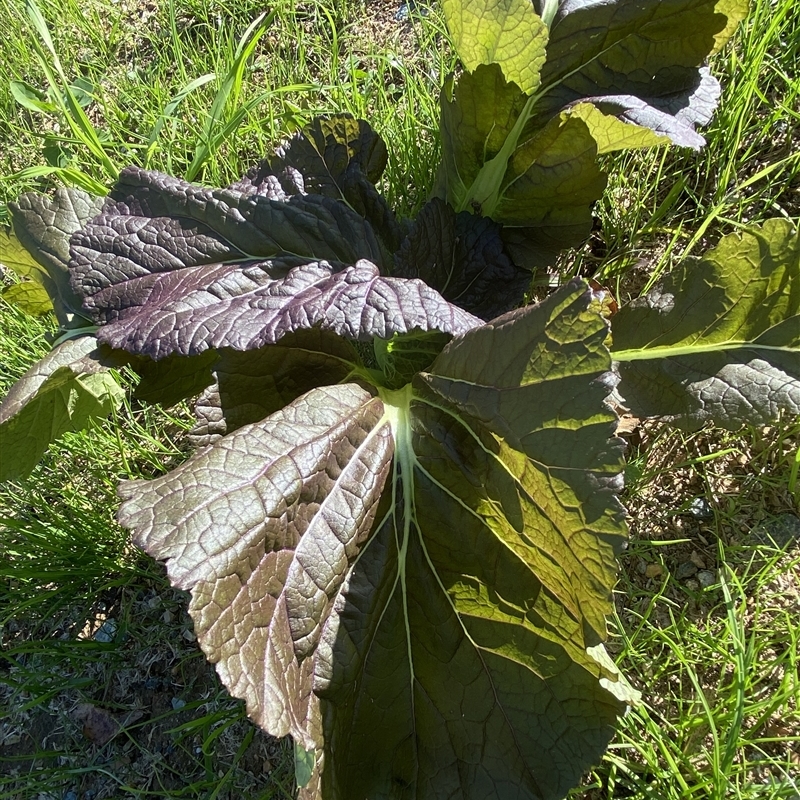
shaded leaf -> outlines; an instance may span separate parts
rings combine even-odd
[[[719,245],[699,260],[688,260],[644,297],[621,309],[612,319],[613,353],[622,379],[618,389],[636,416],[660,416],[684,428],[695,429],[709,420],[731,429],[744,423],[765,424],[783,414],[800,415],[800,237],[789,221],[777,219],[722,239]]]
[[[135,390],[135,396],[140,400],[151,403],[158,403],[166,407],[174,405],[184,399],[197,395],[214,382],[212,368],[218,360],[218,354],[214,351],[207,351],[199,355],[190,357],[173,355],[158,361],[147,358],[131,358],[130,365],[142,378]]]
[[[490,319],[518,305],[530,283],[531,277],[529,272],[517,268],[506,255],[501,237],[501,226],[487,218],[476,218],[467,212],[456,214],[453,208],[439,198],[434,198],[421,210],[395,258],[394,274],[399,277],[419,278],[438,291],[448,300],[485,319]]]
[[[568,0],[560,5],[550,32],[546,62],[542,72],[542,85],[549,88],[540,108],[540,113],[555,113],[566,104],[581,99],[609,95],[631,95],[646,101],[672,98],[686,92],[687,101],[698,86],[699,69],[710,54],[721,46],[747,12],[748,0],[618,0],[602,3],[591,0]]]
[[[86,336],[66,341],[58,346],[37,363],[13,386],[0,405],[0,481],[24,477],[29,474],[49,445],[66,432],[82,430],[93,419],[104,418],[121,405],[124,393],[112,375],[106,371],[94,337]]]
[[[287,334],[275,344],[244,353],[232,350],[221,350],[214,371],[214,384],[203,392],[195,407],[197,422],[188,437],[195,446],[204,446],[247,424],[257,422],[278,411],[312,388],[341,383],[360,365],[359,355],[351,344],[337,336],[317,329],[309,329]]]
[[[317,117],[307,126],[297,133],[270,158],[263,162],[232,187],[248,193],[263,194],[273,199],[286,199],[291,195],[311,193],[343,200],[370,223],[391,252],[397,249],[401,237],[400,228],[392,212],[374,185],[380,178],[386,166],[388,155],[385,144],[366,121],[353,119],[349,114],[330,117]]]

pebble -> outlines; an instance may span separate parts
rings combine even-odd
[[[171,700],[171,703],[173,710],[180,710],[186,705],[186,701],[180,698],[173,697]]]
[[[676,580],[684,580],[692,577],[698,573],[698,567],[693,561],[687,561],[680,564],[675,571],[675,576]]]
[[[697,573],[697,579],[701,587],[705,589],[710,587],[716,583],[716,575],[714,571],[708,570],[702,570]]]
[[[93,636],[94,640],[101,643],[110,643],[114,640],[117,629],[117,623],[112,619],[106,619],[97,630]]]
[[[714,514],[713,509],[706,499],[702,497],[699,497],[692,500],[688,508],[689,514],[696,519],[703,520],[713,518]]]
[[[651,564],[648,564],[645,569],[645,576],[649,578],[653,578],[658,577],[663,574],[663,568],[660,564],[655,563]]]

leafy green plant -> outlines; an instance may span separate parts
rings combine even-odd
[[[11,208],[14,228],[2,245],[23,273],[43,284],[66,337],[19,383],[0,407],[3,478],[27,473],[54,436],[106,413],[119,399],[111,370],[124,365],[140,374],[139,398],[168,405],[196,395],[195,455],[159,479],[123,482],[119,518],[146,552],[165,561],[172,583],[189,591],[199,643],[233,695],[245,699],[250,716],[273,735],[293,735],[303,797],[562,797],[604,750],[633,692],[602,649],[618,554],[626,535],[620,502],[622,458],[608,401],[613,387],[636,412],[694,426],[711,419],[730,426],[800,411],[800,246],[797,232],[782,220],[724,240],[716,250],[679,271],[607,322],[602,299],[579,278],[565,283],[536,305],[522,305],[534,271],[586,234],[591,205],[605,186],[597,155],[617,149],[674,142],[699,147],[694,125],[709,117],[717,89],[702,60],[728,37],[744,9],[737,2],[545,3],[540,18],[527,0],[502,4],[464,1],[443,6],[466,71],[445,86],[442,101],[442,164],[433,197],[414,221],[397,219],[376,187],[387,161],[386,146],[367,123],[346,117],[319,119],[228,188],[209,188],[138,167],[126,168],[103,203],[75,189],[23,197]]]

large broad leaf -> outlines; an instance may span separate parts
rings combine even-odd
[[[624,528],[615,494],[621,458],[608,408],[606,325],[589,307],[590,293],[576,281],[536,306],[518,310],[452,340],[430,368],[401,389],[369,391],[354,384],[314,389],[266,419],[237,429],[160,479],[123,483],[120,519],[149,553],[165,560],[173,583],[192,592],[191,606],[200,644],[233,694],[246,700],[249,714],[273,735],[293,734],[308,783],[302,797],[356,800],[391,798],[561,798],[605,748],[625,701],[621,683],[596,653],[604,631]]]
[[[375,186],[386,166],[388,153],[384,142],[366,121],[353,119],[349,114],[331,117],[317,117],[305,128],[297,133],[270,158],[265,160],[232,187],[248,193],[262,194],[273,199],[286,199],[289,195],[312,193],[343,200],[368,221],[383,240],[390,252],[396,250],[401,237],[400,228],[393,214]]]
[[[708,122],[719,97],[719,84],[702,65],[709,54],[721,47],[747,12],[748,0],[568,0],[544,3],[543,13],[556,9],[549,31],[541,24],[533,2],[473,0],[465,4],[454,0],[442,6],[461,58],[468,68],[455,91],[446,87],[442,99],[442,159],[436,193],[458,209],[476,211],[506,224],[530,228],[540,211],[535,203],[529,218],[525,191],[511,198],[506,188],[522,179],[539,158],[547,168],[549,151],[539,152],[530,143],[539,131],[560,117],[563,124],[575,116],[583,122],[583,132],[592,136],[598,153],[669,143],[698,148],[704,141],[694,127]],[[534,41],[526,41],[527,50],[546,48],[546,58],[536,79],[521,74],[516,54],[500,47],[491,56],[475,57],[478,51],[490,53],[481,43],[485,34],[478,25],[465,25],[465,19],[491,18],[490,31],[503,30],[506,13],[515,24],[512,33],[529,30]],[[584,151],[579,136],[570,132],[576,158]],[[592,182],[589,170],[581,185],[588,187]],[[537,57],[530,62],[538,69],[541,62]],[[573,195],[577,206],[587,201]],[[574,192],[571,187],[562,189],[562,195]]]
[[[435,197],[420,212],[412,228],[395,257],[394,274],[399,277],[419,278],[438,291],[448,300],[485,319],[490,319],[515,307],[532,280],[530,272],[517,268],[505,254],[500,225],[487,218],[477,219],[466,211],[456,214],[450,205]]]
[[[65,341],[32,367],[11,389],[0,406],[0,481],[23,477],[30,473],[49,445],[66,432],[82,430],[93,419],[105,418],[122,404],[124,393],[115,379],[107,370],[106,361],[98,350],[97,340],[91,335]]]
[[[285,261],[276,261],[213,264],[158,272],[125,281],[122,269],[115,271],[115,261],[104,268],[108,280],[123,279],[101,294],[106,308],[113,312],[117,319],[99,328],[98,339],[114,348],[159,359],[174,354],[195,355],[210,349],[252,350],[277,342],[286,334],[315,327],[355,340],[371,341],[374,337],[387,338],[414,330],[435,330],[456,335],[480,323],[479,319],[447,301],[420,280],[381,277],[376,265],[364,260],[338,271],[325,261],[292,266]]]
[[[649,293],[621,310],[612,320],[613,352],[622,379],[618,390],[637,416],[661,416],[685,428],[696,428],[708,420],[732,429],[743,423],[766,424],[781,414],[800,415],[800,237],[789,221],[777,219],[755,228],[726,237],[700,260],[687,261]]]
[[[217,267],[281,255],[294,256],[301,260],[326,259],[351,264],[364,257],[380,265],[383,251],[369,223],[343,203],[320,195],[294,196],[283,202],[230,189],[208,189],[163,174],[131,167],[121,172],[120,179],[99,214],[72,237],[70,268],[73,288],[84,298],[84,306],[100,322],[115,318],[117,310],[130,304],[112,288],[122,283],[151,280],[154,275],[192,267]]]
[[[99,212],[104,200],[75,189],[58,189],[52,197],[33,193],[25,193],[14,203],[9,203],[14,229],[13,234],[0,232],[0,261],[22,276],[28,277],[43,287],[50,299],[57,319],[62,328],[80,327],[86,317],[81,308],[81,297],[71,288],[68,267],[70,237]]]

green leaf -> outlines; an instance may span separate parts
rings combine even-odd
[[[307,786],[311,780],[314,772],[316,755],[314,750],[307,751],[300,745],[295,743],[294,747],[295,777],[298,788],[302,788]]]
[[[499,64],[507,81],[516,83],[525,94],[531,94],[539,87],[541,70],[545,60],[545,53],[548,37],[547,28],[535,11],[531,0],[443,0],[442,7],[449,30],[460,59],[468,70],[473,70],[482,64]]]
[[[788,220],[777,219],[728,236],[700,260],[687,260],[648,294],[624,308],[612,319],[613,355],[621,374],[620,392],[636,416],[659,416],[685,428],[694,429],[709,421],[733,429],[744,423],[767,424],[782,414],[800,415],[800,235]]]
[[[42,267],[22,244],[12,231],[0,229],[0,263],[14,272],[20,277],[28,277],[38,280],[44,271]]]
[[[467,210],[525,229],[538,226],[539,203],[529,205],[526,192],[508,192],[515,178],[530,170],[536,185],[536,168],[552,169],[552,161],[538,164],[533,138],[555,120],[581,120],[589,137],[595,140],[596,154],[672,143],[698,150],[705,142],[695,127],[709,123],[721,89],[703,63],[731,33],[747,10],[747,0],[575,0],[561,3],[538,3],[550,27],[544,63],[537,56],[525,62],[538,76],[523,73],[514,49],[492,44],[506,40],[534,48],[548,35],[541,21],[541,34],[516,37],[535,15],[534,4],[525,0],[451,0],[445,4],[447,20],[468,71],[461,75],[456,88],[447,84],[442,95],[442,160],[435,193],[459,211]],[[572,194],[576,184],[584,191],[574,198],[579,220],[586,221],[593,199],[589,187],[598,185],[598,168],[583,157],[582,135],[575,135],[575,160],[569,167],[572,185],[561,190]],[[521,150],[533,155],[524,168],[511,166]],[[563,158],[570,148],[566,142],[557,150]],[[560,247],[575,243],[567,239]],[[543,252],[532,259],[543,260]]]
[[[44,100],[42,93],[37,90],[29,84],[23,81],[11,80],[10,85],[11,96],[22,106],[37,113],[50,113],[56,110],[56,106]]]
[[[1,295],[6,302],[16,306],[25,313],[34,316],[41,316],[53,311],[53,305],[47,292],[42,285],[33,281],[24,281],[6,288]]]
[[[470,210],[488,216],[504,225],[544,229],[543,234],[559,240],[565,246],[580,242],[589,232],[591,221],[591,204],[603,194],[606,178],[597,165],[597,145],[585,121],[570,111],[563,112],[538,130],[526,126],[516,135],[514,129],[525,115],[528,102],[515,85],[505,81],[498,67],[493,65],[462,75],[454,90],[446,87],[442,105],[442,134],[444,160],[438,176],[437,194],[446,199],[458,210]],[[513,138],[515,142],[510,154],[506,149]]]
[[[95,339],[91,335],[69,340],[58,346],[29,370],[11,389],[0,406],[0,481],[24,477],[28,475],[51,443],[67,432],[81,430],[87,426],[90,420],[104,418],[121,405],[124,393],[114,378],[102,364]]]
[[[71,287],[68,266],[70,258],[70,236],[100,212],[104,200],[77,189],[58,189],[52,197],[31,193],[22,194],[17,201],[9,204],[14,228],[14,237],[0,235],[0,260],[4,261],[6,252],[13,263],[7,265],[41,283],[52,301],[55,314],[62,328],[79,327],[85,324],[86,317],[82,310],[82,301]],[[20,247],[28,253],[22,254]]]
[[[600,109],[590,103],[581,103],[571,108],[570,115],[579,118],[585,122],[592,136],[597,144],[597,154],[601,155],[621,150],[640,149],[669,144],[670,140],[668,136],[660,134],[650,128],[628,122],[612,114],[603,113]]]

